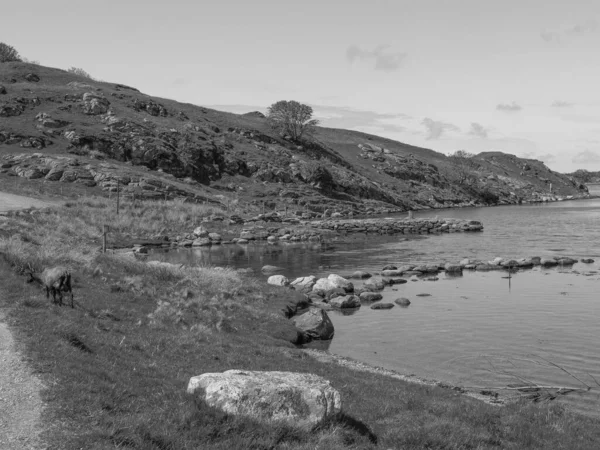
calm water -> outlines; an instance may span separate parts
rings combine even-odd
[[[575,409],[590,414],[600,414],[600,366],[600,327],[599,264],[577,264],[569,269],[534,269],[517,273],[509,280],[504,272],[475,273],[466,271],[462,277],[447,277],[442,273],[437,281],[418,281],[386,288],[383,301],[392,301],[399,297],[408,297],[412,303],[408,308],[375,311],[364,306],[351,315],[329,313],[337,332],[328,347],[329,351],[408,374],[442,380],[467,387],[496,387],[528,381],[538,384],[580,387],[586,384],[594,388],[586,394],[571,394],[561,399]],[[480,220],[485,224],[484,232],[423,237],[390,236],[384,237],[361,236],[333,243],[331,249],[323,250],[320,246],[296,244],[229,246],[177,251],[154,255],[159,259],[175,262],[252,267],[259,273],[261,266],[268,264],[284,267],[286,276],[345,274],[355,270],[379,271],[384,264],[454,261],[467,257],[489,260],[497,257],[555,256],[590,257],[600,260],[600,199],[547,204],[421,212],[417,216],[459,217]],[[432,294],[421,298],[420,293]]]

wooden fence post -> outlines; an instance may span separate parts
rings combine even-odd
[[[102,245],[102,249],[103,253],[106,253],[107,243],[107,234],[109,230],[109,228],[107,225],[103,225]]]

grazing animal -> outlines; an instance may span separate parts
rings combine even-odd
[[[74,300],[71,283],[71,273],[67,268],[60,266],[57,267],[44,269],[42,273],[38,275],[34,273],[31,269],[27,270],[25,274],[29,276],[28,283],[36,282],[45,288],[47,297],[48,299],[52,293],[53,302],[63,306],[63,292],[70,293],[71,304],[71,308],[74,308]],[[57,293],[58,295],[58,303],[57,300]]]

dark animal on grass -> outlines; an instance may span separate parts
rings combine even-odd
[[[44,269],[42,273],[38,275],[33,270],[29,269],[25,273],[29,278],[28,283],[35,282],[41,285],[47,291],[45,292],[48,299],[52,293],[53,302],[61,307],[63,304],[63,293],[70,293],[71,308],[74,308],[74,300],[71,283],[71,273],[67,268],[60,266],[57,267]]]

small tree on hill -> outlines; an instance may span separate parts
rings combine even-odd
[[[71,67],[67,69],[67,72],[84,77],[91,79],[93,79],[93,77],[87,72],[84,69],[75,67]]]
[[[16,62],[20,62],[21,58],[16,50],[11,46],[0,41],[0,63],[18,61]]]
[[[468,152],[464,150],[458,150],[449,156],[449,157],[455,165],[454,175],[458,183],[464,185],[471,186],[478,182],[474,172],[479,165],[473,160],[474,154]]]
[[[272,126],[281,133],[289,135],[294,140],[300,140],[303,135],[310,134],[318,124],[318,120],[312,119],[313,110],[310,106],[302,104],[296,101],[288,101],[282,100],[271,105],[268,109],[267,118]]]

